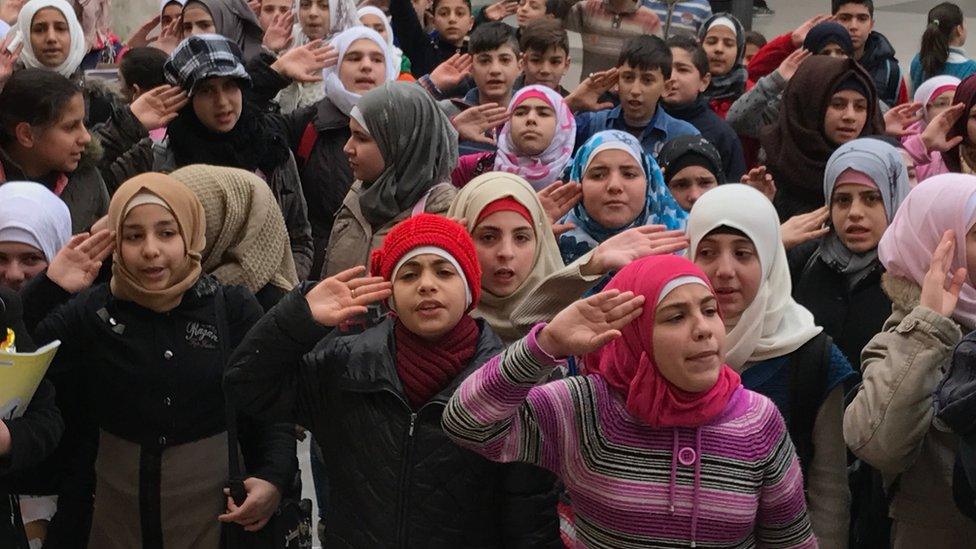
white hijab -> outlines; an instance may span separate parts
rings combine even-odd
[[[387,41],[392,58],[393,67],[399,72],[402,64],[403,51],[394,44],[394,35],[392,27],[388,17],[382,10],[374,6],[365,6],[357,10],[357,15],[361,24],[363,16],[368,15],[373,15],[379,17],[386,29]]]
[[[32,246],[42,251],[47,262],[51,262],[59,250],[66,245],[71,236],[71,217],[67,205],[45,186],[38,183],[21,181],[14,181],[0,184],[0,242],[16,242]]]
[[[812,313],[794,301],[791,295],[792,289],[787,257],[781,239],[778,215],[769,200],[757,190],[743,184],[725,184],[707,192],[695,204],[687,221],[693,261],[702,238],[715,229],[724,226],[738,230],[751,239],[757,250],[762,272],[762,278],[757,296],[742,314],[736,325],[727,335],[727,363],[740,372],[745,364],[774,358],[789,354],[820,333],[823,329],[815,325]]]
[[[398,73],[394,68],[388,44],[381,36],[372,29],[362,26],[357,26],[348,29],[335,36],[330,42],[337,50],[339,57],[339,61],[336,65],[326,68],[323,73],[326,99],[330,101],[341,111],[348,116],[361,97],[361,95],[347,90],[339,78],[339,69],[348,48],[356,41],[362,39],[367,39],[372,41],[380,47],[384,53],[386,70],[385,79],[377,84],[394,81]]]
[[[63,0],[32,0],[23,6],[18,16],[16,26],[23,40],[23,47],[20,57],[26,67],[53,70],[65,77],[70,78],[78,68],[87,52],[86,49],[84,32],[72,6]],[[68,54],[64,62],[57,67],[52,69],[42,64],[37,58],[33,50],[30,39],[32,21],[37,12],[46,8],[55,8],[61,12],[68,24],[70,36],[70,42]]]

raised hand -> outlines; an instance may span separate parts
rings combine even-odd
[[[293,29],[295,16],[293,12],[289,12],[286,14],[281,14],[275,15],[271,23],[265,31],[263,41],[263,46],[274,52],[279,52],[289,48],[293,41],[292,31]]]
[[[338,63],[338,51],[331,45],[326,43],[319,38],[299,47],[293,48],[282,55],[271,65],[271,69],[285,77],[297,82],[306,83],[321,81],[323,69],[334,66]]]
[[[781,63],[777,69],[777,71],[784,80],[788,82],[791,79],[798,69],[802,62],[812,55],[811,51],[801,48],[788,55]]]
[[[455,88],[470,74],[473,63],[473,57],[469,54],[464,54],[456,53],[440,64],[430,73],[429,77],[431,81],[437,89],[447,93]]]
[[[920,305],[930,309],[946,317],[950,317],[955,310],[961,288],[966,281],[967,272],[965,268],[960,268],[951,274],[951,279],[946,289],[946,282],[950,274],[951,265],[955,250],[955,234],[953,230],[947,230],[943,235],[942,240],[932,255],[929,268],[923,280],[920,299]]]
[[[597,111],[614,107],[613,103],[599,101],[600,97],[611,89],[617,84],[619,76],[617,67],[608,70],[591,74],[576,87],[565,99],[572,112]]]
[[[518,8],[518,0],[502,0],[486,7],[483,12],[487,19],[491,21],[500,21],[504,18],[515,14]]]
[[[182,30],[180,26],[180,19],[176,18],[168,25],[162,28],[158,37],[150,45],[169,54],[173,52],[180,42],[182,38]]]
[[[24,45],[22,40],[12,52],[8,48],[15,38],[18,33],[11,31],[4,38],[0,46],[0,89],[2,89],[4,83],[9,79],[13,72],[17,61]]]
[[[155,40],[155,38],[149,38],[149,33],[155,29],[160,24],[161,15],[157,14],[147,20],[135,30],[125,43],[130,49],[133,48],[145,47]]]
[[[50,280],[69,293],[77,293],[91,286],[97,276],[103,261],[115,249],[115,232],[103,230],[94,234],[82,233],[73,236],[68,242],[55,256],[47,268],[47,275]]]
[[[616,271],[630,263],[645,256],[670,254],[689,247],[689,240],[684,230],[666,230],[665,225],[648,225],[629,229],[608,239],[595,248],[590,260],[587,264],[581,267],[581,271],[588,275],[603,274]]]
[[[619,330],[641,314],[645,299],[643,295],[635,295],[631,292],[623,292],[615,289],[604,291],[585,299],[577,301],[557,314],[538,334],[538,344],[547,353],[558,358],[582,355],[596,350],[621,335]]]
[[[250,477],[243,481],[246,494],[246,498],[239,507],[230,495],[229,489],[224,490],[227,500],[227,512],[219,516],[218,521],[226,523],[236,523],[244,527],[244,531],[253,532],[261,530],[267,523],[276,510],[281,500],[281,493],[271,482],[255,477]]]
[[[793,46],[798,48],[801,47],[810,30],[818,24],[827,21],[834,20],[834,17],[829,14],[818,14],[804,22],[791,33],[791,39]]]
[[[567,214],[582,198],[581,184],[574,182],[568,182],[564,183],[557,180],[536,193],[551,224],[555,224]]]
[[[168,85],[161,85],[143,94],[130,105],[130,110],[148,132],[165,126],[174,119],[189,100],[185,92],[179,87]]]
[[[935,117],[930,121],[920,136],[922,142],[928,152],[945,152],[960,144],[963,140],[963,136],[957,136],[949,139],[948,135],[958,120],[966,111],[966,103],[958,103],[951,106]]]
[[[770,201],[774,200],[777,189],[772,175],[767,172],[767,167],[763,165],[752,169],[740,178],[740,183],[748,185],[763,193]]]
[[[908,127],[922,119],[923,115],[922,110],[924,104],[915,102],[898,105],[888,110],[884,115],[884,119],[886,127],[886,134],[896,137],[903,137],[909,133]]]
[[[794,216],[789,219],[781,225],[781,238],[785,249],[789,250],[803,243],[826,235],[831,228],[825,225],[829,215],[829,209],[827,205],[811,212]]]
[[[348,320],[367,312],[367,306],[387,298],[392,294],[392,283],[385,281],[380,277],[360,277],[365,271],[365,267],[358,266],[339,273],[320,282],[305,296],[314,320],[321,325],[327,327],[335,327]]]
[[[459,135],[459,141],[478,142],[495,145],[495,138],[486,134],[506,121],[509,117],[507,109],[495,103],[487,103],[482,105],[469,108],[461,112],[452,119],[452,123]]]
[[[248,6],[256,16],[260,17],[261,4],[261,0],[248,0]]]
[[[0,19],[13,27],[16,24],[19,13],[26,1],[27,0],[3,0],[0,4]]]

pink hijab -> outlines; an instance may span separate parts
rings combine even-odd
[[[956,245],[950,273],[961,267],[966,267],[966,236],[976,221],[976,176],[954,173],[947,173],[927,179],[912,190],[901,205],[878,245],[879,257],[887,272],[910,280],[921,286],[929,267],[931,257],[946,230],[955,230]],[[953,317],[957,322],[969,329],[976,327],[976,290],[968,280],[963,286]]]
[[[518,175],[525,179],[538,191],[560,178],[571,159],[576,137],[576,124],[574,116],[560,94],[547,86],[539,85],[532,85],[521,88],[513,95],[508,109],[509,115],[524,101],[531,98],[542,100],[554,109],[556,117],[556,129],[552,140],[546,149],[538,156],[522,156],[516,149],[511,137],[511,121],[506,121],[500,133],[494,167],[494,171],[501,171]]]

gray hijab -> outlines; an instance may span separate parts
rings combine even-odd
[[[888,222],[892,220],[896,211],[910,190],[909,177],[898,149],[878,138],[866,137],[856,139],[841,146],[830,156],[826,166],[824,178],[824,195],[827,206],[831,204],[832,195],[838,179],[842,173],[850,168],[866,175],[876,184],[881,195]],[[877,259],[877,247],[865,253],[854,253],[846,247],[837,235],[835,231],[831,231],[823,240],[819,249],[821,257],[829,266],[838,272],[851,276],[856,280],[874,266]]]
[[[362,213],[374,228],[382,226],[404,211],[409,210],[435,185],[450,181],[450,175],[458,161],[458,136],[450,121],[437,104],[423,88],[412,83],[394,81],[386,83],[364,94],[358,103],[356,117],[360,118],[375,141],[387,165],[375,181],[363,184],[364,189],[359,198]]]
[[[245,0],[190,0],[187,4],[198,3],[205,6],[213,19],[216,33],[221,35],[238,44],[243,53],[243,59],[245,63],[261,53],[264,33],[256,16]]]

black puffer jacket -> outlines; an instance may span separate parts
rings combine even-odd
[[[389,319],[358,335],[331,333],[314,322],[303,294],[312,287],[308,284],[291,292],[255,326],[233,356],[225,378],[225,393],[245,412],[270,420],[294,421],[308,428],[321,445],[331,489],[324,547],[379,548],[407,547],[432,548],[558,547],[558,528],[551,479],[544,470],[493,463],[452,443],[441,429],[441,416],[448,400],[461,381],[502,349],[501,343],[485,324],[479,321],[480,333],[476,354],[465,370],[448,387],[415,412],[407,402],[394,363],[393,319]]]

